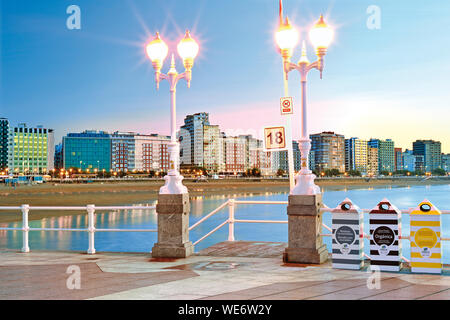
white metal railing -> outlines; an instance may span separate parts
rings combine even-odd
[[[18,207],[12,207],[0,206],[0,211],[22,211],[22,228],[0,228],[0,230],[13,231],[15,230],[22,231],[23,237],[23,243],[22,252],[26,253],[30,251],[29,244],[29,231],[52,231],[75,232],[88,232],[89,246],[87,253],[90,254],[95,254],[95,232],[158,232],[154,229],[95,229],[95,211],[120,210],[152,210],[156,209],[156,206],[100,206],[96,207],[96,205],[78,206],[55,207],[22,205]],[[82,211],[86,210],[88,215],[88,228],[81,229],[69,228],[29,228],[29,214],[30,210],[35,211]]]
[[[227,219],[195,242],[194,241],[194,245],[196,245],[207,238],[214,233],[223,227],[228,224],[229,228],[228,241],[235,241],[235,237],[234,226],[235,223],[264,223],[287,224],[289,221],[267,220],[253,220],[235,219],[235,206],[239,204],[276,204],[274,205],[288,204],[287,201],[244,201],[232,199],[229,199],[200,220],[194,224],[189,228],[189,232],[195,228],[208,219],[223,209],[228,205],[228,219]]]
[[[399,212],[400,210],[402,214],[409,214],[415,209],[413,208],[409,208],[407,209],[399,209]],[[326,212],[330,212],[334,209],[326,206],[320,209],[322,213]],[[400,240],[401,239],[410,240],[410,236],[404,235],[399,235]],[[370,235],[363,233],[359,236],[362,238],[370,239]],[[450,210],[440,210],[441,214],[450,214]],[[359,209],[364,213],[368,213],[373,209]],[[450,238],[446,237],[441,237],[442,242],[443,241],[450,241]],[[332,229],[324,224],[323,225],[328,231],[332,232]],[[322,234],[322,236],[332,236],[332,234]]]
[[[228,224],[229,228],[228,241],[235,241],[235,234],[234,223],[263,223],[284,224],[288,224],[288,221],[270,220],[253,220],[235,219],[235,206],[239,204],[270,204],[287,205],[289,201],[254,201],[256,200],[245,201],[229,199],[193,225],[188,230],[192,230],[211,217],[220,211],[228,205],[228,219],[223,222],[195,242],[194,245],[198,244],[223,227]],[[323,223],[322,224],[323,228],[329,231],[331,233],[321,233],[320,235],[324,237],[332,237],[332,228]],[[321,212],[331,212],[334,208],[330,208],[325,205],[321,210]],[[403,213],[408,214],[415,210],[412,208],[399,210]],[[398,238],[410,241],[410,236],[404,235],[400,235]],[[360,236],[360,238],[370,239],[370,235],[363,233]],[[364,213],[369,213],[372,209],[359,209]],[[440,210],[442,214],[450,214],[450,210]],[[450,238],[445,237],[441,237],[441,241],[450,241]],[[366,258],[370,259],[370,255],[364,254]],[[407,258],[402,257],[405,261],[409,262]]]
[[[0,211],[22,211],[22,228],[0,228],[0,230],[11,231],[23,231],[23,245],[22,252],[30,252],[28,237],[29,231],[54,231],[77,232],[88,232],[89,240],[89,247],[87,251],[88,254],[95,254],[95,248],[94,244],[95,238],[95,232],[157,232],[157,229],[99,229],[95,228],[95,212],[109,210],[154,210],[157,206],[100,206],[96,207],[95,205],[66,207],[51,207],[22,205],[14,207],[4,207],[0,206]],[[196,245],[210,236],[228,224],[228,241],[235,241],[235,223],[259,223],[288,224],[288,220],[260,220],[236,219],[235,214],[235,205],[250,204],[279,205],[287,205],[289,201],[271,201],[241,200],[229,199],[198,221],[188,228],[191,231],[226,207],[228,207],[228,218],[216,227],[193,243]],[[37,211],[55,211],[59,210],[74,211],[82,211],[86,210],[88,215],[88,229],[60,228],[30,228],[28,218],[30,210]],[[322,223],[323,228],[331,233],[321,233],[320,235],[324,237],[332,237],[332,228]],[[403,213],[407,214],[412,213],[413,208],[399,210]],[[330,212],[334,209],[324,206],[320,212]],[[400,239],[410,240],[410,236],[400,235]],[[370,235],[363,233],[359,237],[369,239]],[[450,210],[441,210],[441,214],[450,214]],[[450,238],[445,237],[441,237],[441,241],[450,241]],[[360,209],[364,213],[368,213],[372,209]],[[364,255],[369,259],[371,257]]]

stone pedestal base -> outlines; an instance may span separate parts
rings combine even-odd
[[[327,261],[329,256],[328,251],[325,244],[318,249],[308,249],[290,248],[286,248],[283,257],[283,262],[290,263],[314,264],[321,264]]]
[[[328,252],[326,247],[323,243],[322,236],[320,236],[322,228],[322,216],[320,209],[322,206],[322,194],[315,195],[289,195],[289,204],[287,209],[288,217],[289,238],[288,245],[283,255],[283,261],[290,263],[313,264],[321,264],[328,260]]]
[[[157,242],[152,249],[152,257],[155,258],[185,258],[193,254],[194,252],[194,248],[193,243],[189,242],[179,246],[175,245],[161,245]]]
[[[152,249],[152,257],[157,258],[185,258],[193,254],[194,250],[194,246],[189,240],[189,213],[190,209],[189,196],[186,192],[183,194],[159,194],[156,210],[158,217],[158,241]]]

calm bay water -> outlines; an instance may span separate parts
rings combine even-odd
[[[347,197],[362,208],[372,208],[385,197],[398,207],[403,209],[417,206],[425,197],[441,210],[450,210],[450,185],[435,185],[433,186],[389,187],[332,191],[324,189],[324,203],[330,207],[336,207],[341,201]],[[149,252],[157,238],[157,233],[134,233],[98,232],[95,236],[95,246],[97,251],[132,252]],[[54,232],[34,231],[29,234],[30,250],[69,250],[86,251],[88,247],[88,236],[86,232]],[[100,212],[96,214],[96,228],[145,229],[156,229],[156,215],[154,211],[126,210],[128,211]],[[235,224],[235,236],[237,240],[287,242],[287,225],[281,224]],[[235,215],[237,219],[274,220],[287,220],[286,205],[237,205]],[[65,216],[34,221],[30,221],[30,227],[39,228],[87,228],[87,215]],[[224,196],[214,196],[212,197],[201,197],[192,199],[190,221],[191,225],[229,199]],[[200,238],[227,219],[228,215],[228,207],[224,209],[190,232],[190,237],[193,242]],[[0,248],[18,249],[22,248],[22,231],[0,231]],[[267,193],[263,195],[235,195],[235,199],[246,200],[262,200],[287,201],[287,193]],[[226,226],[196,246],[196,252],[218,242],[226,241],[228,236],[228,227]],[[443,237],[450,237],[450,215],[442,215]],[[402,234],[409,234],[409,215],[402,215]],[[444,263],[450,263],[450,242],[444,242]],[[403,239],[403,255],[409,259],[409,241]],[[0,224],[1,227],[20,228],[21,222]],[[331,213],[324,213],[324,222],[331,227]],[[365,232],[368,232],[368,215],[365,213]],[[325,242],[330,250],[331,238],[326,236]],[[366,239],[365,250],[368,254],[368,240]]]

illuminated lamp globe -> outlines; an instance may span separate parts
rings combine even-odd
[[[333,39],[334,33],[333,29],[324,22],[323,15],[321,15],[319,20],[315,25],[310,31],[309,35],[312,43],[316,50],[323,49],[327,49],[331,43],[332,39]]]
[[[277,32],[276,31],[275,39],[277,44],[281,51],[291,51],[295,48],[298,43],[299,39],[299,34],[297,30],[293,27],[290,24],[288,19],[286,19],[286,23],[281,25]]]
[[[187,63],[192,66],[194,60],[198,54],[199,52],[199,46],[195,40],[191,38],[189,31],[187,29],[185,36],[179,43],[177,47],[179,55],[183,60],[185,64]]]
[[[150,42],[146,47],[147,55],[150,59],[151,61],[155,63],[162,64],[168,53],[168,47],[165,43],[160,37],[158,32],[157,31],[155,39]]]

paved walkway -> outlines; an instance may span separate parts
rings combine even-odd
[[[152,259],[150,254],[106,253],[87,255],[83,253],[51,252],[36,251],[25,254],[14,251],[0,251],[0,299],[149,299],[186,300],[201,299],[250,300],[345,299],[450,299],[450,272],[446,270],[443,275],[432,275],[410,274],[408,270],[397,273],[381,273],[379,289],[369,289],[367,283],[371,274],[366,271],[333,270],[329,262],[320,266],[296,265],[284,265],[280,256],[285,244],[253,242],[220,243],[186,259],[168,259],[158,260]],[[68,269],[80,271],[81,289],[68,289],[76,284],[76,273],[67,273]]]

